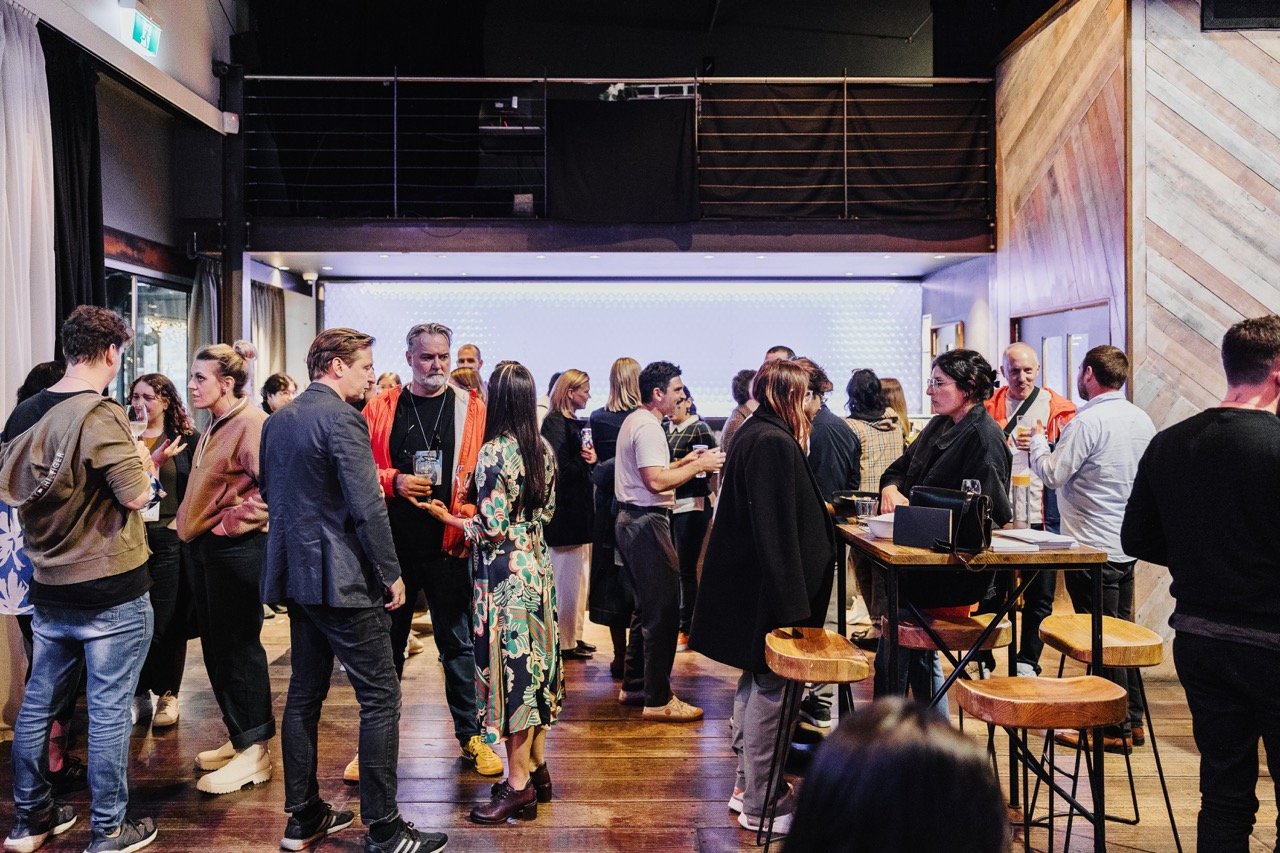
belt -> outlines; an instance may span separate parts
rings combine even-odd
[[[665,507],[651,506],[644,506],[623,502],[618,502],[618,509],[637,513],[660,514],[667,516],[671,516],[671,510]]]

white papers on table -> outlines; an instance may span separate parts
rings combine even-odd
[[[1041,549],[1034,543],[1023,542],[1015,539],[993,535],[992,540],[991,551],[998,553],[1037,552]]]
[[[1046,531],[1035,530],[1028,528],[1018,529],[1001,529],[993,531],[993,549],[996,536],[1031,545],[1038,549],[1074,548],[1077,542],[1071,537]]]

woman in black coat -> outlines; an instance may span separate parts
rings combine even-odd
[[[761,405],[737,431],[722,476],[723,487],[707,551],[693,620],[690,647],[714,659],[742,670],[735,698],[733,744],[738,760],[736,781],[730,807],[740,812],[739,824],[756,830],[764,807],[765,790],[785,681],[769,671],[764,658],[765,635],[774,628],[794,626],[822,627],[832,587],[836,547],[834,529],[805,456],[811,422],[803,412],[809,386],[807,371],[791,361],[774,361],[763,366],[753,381],[753,396]],[[794,799],[788,793],[779,800],[775,832],[786,832]]]
[[[590,659],[595,648],[582,640],[585,616],[594,515],[594,500],[591,470],[597,459],[593,446],[582,446],[582,423],[575,415],[590,399],[590,377],[580,370],[570,369],[560,374],[550,394],[550,410],[541,425],[541,434],[555,454],[557,468],[555,514],[545,528],[545,538],[549,547],[556,591],[558,620],[562,657],[567,660]]]
[[[896,507],[909,504],[910,489],[918,484],[960,490],[964,480],[978,480],[983,494],[991,498],[993,523],[997,528],[1011,521],[1013,514],[1009,494],[1012,458],[1003,432],[982,405],[994,392],[995,371],[979,352],[964,349],[945,352],[934,360],[927,391],[935,415],[905,452],[887,468],[880,481],[881,512],[893,512]],[[959,571],[920,573],[903,581],[900,593],[927,613],[965,615],[983,594],[991,574]],[[900,683],[907,683],[918,699],[927,701],[942,674],[934,652],[900,654]],[[886,693],[887,675],[881,665],[888,655],[876,655],[875,695]],[[937,707],[945,715],[948,710],[944,699]]]

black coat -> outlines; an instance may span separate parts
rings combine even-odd
[[[553,450],[557,467],[555,512],[550,522],[545,525],[544,534],[547,545],[565,547],[591,543],[594,514],[594,500],[590,466],[581,456],[581,432],[584,425],[578,420],[553,411],[547,414],[541,427],[541,434]]]
[[[832,586],[836,546],[834,529],[803,450],[781,419],[763,405],[735,434],[723,474],[723,485],[706,555],[691,630],[690,647],[727,665],[754,672],[768,672],[764,657],[764,636],[774,628],[796,626],[821,627],[824,623]]]

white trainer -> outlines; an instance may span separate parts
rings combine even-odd
[[[153,716],[154,707],[151,693],[148,691],[143,694],[135,695],[132,702],[131,709],[131,721],[133,725],[137,725],[140,720],[150,718]]]
[[[233,759],[237,754],[233,744],[229,741],[216,749],[203,751],[198,754],[195,760],[196,769],[207,771],[215,771],[223,767]]]
[[[157,698],[155,711],[152,720],[152,728],[164,728],[172,726],[178,722],[180,713],[178,696],[169,691]]]
[[[247,785],[260,784],[269,781],[272,775],[269,749],[263,745],[255,743],[240,752],[220,769],[201,777],[197,783],[197,790],[210,794],[224,794],[237,792]]]

